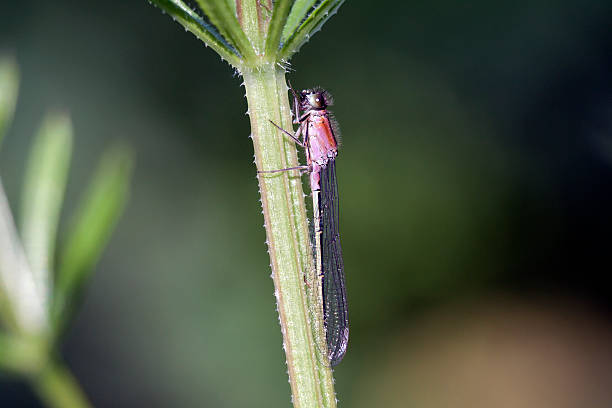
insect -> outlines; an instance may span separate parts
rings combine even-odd
[[[338,364],[345,355],[348,343],[349,331],[344,269],[339,231],[339,204],[336,175],[335,160],[338,153],[338,141],[334,123],[327,108],[332,103],[331,94],[320,88],[308,89],[297,93],[294,89],[290,88],[294,98],[293,108],[294,124],[300,125],[294,135],[272,122],[271,123],[305,149],[307,165],[278,170],[260,171],[260,173],[271,173],[292,170],[300,170],[308,173],[313,203],[313,243],[316,270],[321,282],[320,286],[327,348],[327,356],[332,366]]]

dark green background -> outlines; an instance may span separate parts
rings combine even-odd
[[[454,385],[476,371],[493,381],[507,369],[470,368],[470,363],[483,358],[478,350],[458,362],[434,345],[444,341],[451,349],[485,326],[513,345],[532,344],[521,337],[535,326],[546,340],[564,338],[556,329],[569,327],[566,334],[591,330],[603,350],[609,350],[610,290],[603,275],[609,273],[612,190],[612,9],[611,1],[377,2],[350,0],[293,59],[289,78],[296,87],[325,86],[333,95],[344,142],[337,167],[341,200],[341,225],[350,310],[351,338],[346,358],[335,371],[337,395],[343,407],[390,406],[413,407],[479,406],[452,400]],[[130,142],[138,158],[130,203],[93,278],[81,311],[64,344],[64,356],[97,407],[279,407],[291,404],[268,259],[241,78],[213,52],[146,1],[87,2],[3,1],[0,13],[0,50],[17,56],[23,82],[15,120],[0,153],[1,178],[16,209],[28,147],[44,113],[51,108],[68,109],[75,124],[75,149],[64,214],[71,210],[103,149],[118,139]],[[38,406],[27,386],[5,377],[0,382],[0,406]],[[522,324],[536,314],[545,322],[570,314],[583,326]],[[575,343],[550,361],[560,362],[587,346]],[[502,400],[522,393],[520,388],[502,392],[476,381]],[[482,402],[481,389],[459,386],[469,398]],[[495,325],[508,322],[508,312],[517,323],[513,330]],[[448,370],[465,367],[455,378]],[[428,389],[443,401],[432,402]]]

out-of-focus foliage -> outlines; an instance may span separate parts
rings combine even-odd
[[[71,315],[76,302],[82,295],[83,283],[91,273],[123,208],[127,195],[132,159],[128,148],[119,147],[106,153],[77,214],[61,257],[61,265],[56,281],[54,257],[57,226],[64,195],[72,149],[72,124],[67,114],[48,114],[36,135],[29,153],[23,185],[21,205],[21,223],[18,231],[1,181],[0,185],[0,373],[14,375],[28,381],[48,406],[88,407],[88,403],[69,372],[55,356],[55,341]],[[3,125],[11,121],[15,106],[18,72],[14,61],[0,57],[0,90],[13,94],[0,97],[0,134],[4,132]],[[0,172],[0,181],[4,180],[4,173]]]
[[[105,154],[75,215],[65,245],[61,252],[62,257],[58,273],[53,302],[53,318],[56,325],[64,324],[66,318],[70,317],[71,310],[81,287],[88,277],[106,245],[126,202],[128,191],[129,175],[131,171],[132,161],[129,151],[122,147],[110,151]]]
[[[17,68],[15,63],[13,60],[3,56],[0,60],[0,145],[1,145],[5,130],[8,126],[10,119],[12,118],[17,98],[17,94],[19,78]]]
[[[595,304],[592,309],[575,308],[581,317],[608,330],[596,315],[610,310],[608,287],[599,275],[608,263],[612,177],[609,147],[611,104],[610,1],[559,2],[392,2],[378,8],[359,0],[351,0],[292,61],[291,83],[296,87],[325,86],[333,95],[343,138],[338,164],[342,237],[351,321],[351,339],[346,358],[334,371],[342,406],[377,405],[405,407],[407,389],[445,389],[457,383],[442,374],[460,350],[459,366],[499,382],[503,369],[473,371],[473,362],[515,345],[518,354],[525,342],[516,326],[494,326],[508,315],[484,312],[495,307],[498,292],[513,297],[520,316],[564,316],[567,307],[557,308],[562,299]],[[66,340],[65,354],[97,406],[286,406],[290,402],[281,346],[257,190],[244,93],[231,69],[219,63],[218,57],[149,4],[137,2],[96,3],[77,10],[69,2],[8,4],[0,17],[0,41],[16,51],[22,70],[21,102],[11,133],[0,152],[0,169],[9,197],[16,202],[20,192],[23,160],[42,112],[52,103],[70,107],[76,137],[67,203],[75,203],[103,146],[114,136],[127,137],[140,158],[130,202],[93,279],[81,312]],[[478,347],[478,339],[460,335],[478,327],[498,327],[509,343]],[[0,391],[5,406],[24,395],[8,383]],[[472,311],[443,305],[485,297]],[[411,362],[415,359],[431,372],[416,379]],[[566,337],[555,344],[570,349],[586,344]],[[428,344],[439,344],[447,352],[437,357]],[[541,323],[546,333],[571,333],[572,329],[556,331]],[[552,358],[564,367],[570,353]],[[60,228],[60,242],[67,241],[67,230]]]
[[[70,161],[72,144],[72,126],[69,117],[64,114],[52,114],[45,119],[32,147],[28,162],[22,193],[22,211],[21,234],[24,248],[31,269],[37,282],[44,288],[49,288],[42,292],[43,302],[47,304],[54,281],[52,276],[57,226],[65,189]]]

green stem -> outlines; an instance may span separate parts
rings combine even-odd
[[[32,378],[33,387],[38,394],[40,398],[48,407],[57,408],[85,408],[92,407],[75,379],[66,367],[56,362],[49,362],[45,369],[39,375]]]
[[[322,335],[321,313],[310,298],[312,291],[307,291],[304,279],[313,282],[312,255],[308,237],[308,227],[301,178],[298,171],[259,174],[259,184],[276,297],[293,398],[294,407],[336,407],[331,371],[323,349],[319,346]],[[292,129],[291,117],[284,71],[271,63],[258,69],[243,71],[251,125],[257,170],[277,170],[298,165],[295,143],[276,129],[268,120],[273,121],[286,129]]]

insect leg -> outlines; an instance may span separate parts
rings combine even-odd
[[[305,146],[303,142],[299,140],[299,136],[301,132],[301,126],[298,130],[295,135],[293,135],[275,123],[273,121],[269,120],[273,125],[288,136],[292,138],[297,144],[304,148],[305,148]]]
[[[257,171],[258,174],[271,173],[275,173],[288,171],[295,170],[300,170],[301,173],[305,172],[310,171],[310,167],[306,165],[302,165],[304,166],[297,166],[283,169],[273,170]]]
[[[293,122],[295,124],[299,123],[298,118],[299,118],[300,100],[298,95],[294,88],[292,86],[289,80],[288,81],[289,87],[292,93],[294,99],[292,108]]]

